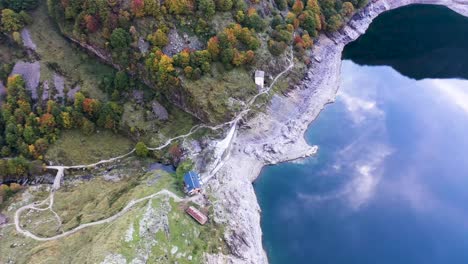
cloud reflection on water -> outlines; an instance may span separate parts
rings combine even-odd
[[[330,164],[317,173],[321,175],[334,175],[343,174],[346,180],[334,189],[326,193],[314,194],[299,192],[297,197],[302,201],[310,204],[326,202],[332,200],[338,200],[347,204],[350,209],[356,210],[364,207],[372,201],[378,193],[379,184],[383,184],[382,188],[390,188],[396,191],[391,199],[401,199],[408,202],[410,207],[419,211],[429,210],[433,207],[438,209],[449,206],[443,204],[421,179],[421,172],[414,168],[411,176],[407,174],[396,177],[383,177],[386,172],[386,159],[392,155],[398,155],[395,151],[396,147],[390,144],[387,136],[388,130],[385,110],[379,105],[379,101],[390,96],[394,100],[401,100],[408,91],[404,89],[394,89],[396,86],[419,90],[421,97],[416,97],[414,101],[423,100],[427,96],[431,96],[435,102],[442,100],[441,104],[456,105],[464,114],[468,114],[468,81],[453,79],[448,80],[430,79],[416,81],[400,75],[391,68],[386,66],[378,67],[359,66],[349,61],[344,61],[342,85],[337,96],[337,103],[343,105],[346,110],[346,117],[360,133],[349,143],[336,152]],[[421,138],[414,138],[415,145],[421,140],[421,146],[418,150],[426,152],[433,151]],[[424,131],[426,140],[431,137],[432,130],[430,128]],[[374,71],[380,78],[370,75]],[[428,107],[434,104],[426,102]],[[424,156],[425,152],[417,154]]]

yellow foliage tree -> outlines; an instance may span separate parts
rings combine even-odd
[[[66,129],[68,129],[72,128],[72,119],[70,115],[70,113],[66,112],[62,112],[61,114],[62,124],[63,122],[63,127]]]

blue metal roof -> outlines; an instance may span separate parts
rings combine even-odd
[[[187,187],[188,191],[190,191],[197,188],[201,188],[200,179],[198,174],[193,171],[190,171],[184,175],[184,180],[185,184]]]

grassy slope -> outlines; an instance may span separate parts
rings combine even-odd
[[[37,242],[16,234],[13,225],[0,230],[0,236],[3,240],[0,244],[0,263],[7,262],[10,257],[18,263],[101,263],[108,254],[119,254],[129,261],[137,256],[148,255],[148,263],[200,263],[204,252],[222,252],[227,253],[227,248],[222,239],[223,233],[223,227],[210,223],[205,226],[201,226],[188,216],[183,210],[184,205],[162,196],[155,198],[136,207],[122,217],[111,223],[88,228],[62,239],[48,242]],[[132,199],[136,199],[156,192],[164,188],[174,189],[174,178],[165,172],[157,171],[139,176],[133,175],[120,182],[113,183],[97,178],[90,181],[71,184],[57,192],[55,210],[61,217],[64,222],[63,230],[67,230],[77,224],[76,219],[79,214],[82,223],[103,218],[113,214]],[[51,214],[41,214],[39,218],[31,214],[22,218],[22,224],[26,224],[30,227],[41,221],[47,221],[51,224],[39,223],[41,234],[53,234],[56,230],[56,225]],[[167,219],[168,229],[139,230],[143,227],[151,229],[153,225],[148,223],[155,220],[160,221]],[[118,199],[109,206],[109,201],[115,193],[119,193]],[[131,239],[125,239],[131,225],[134,230],[130,233]],[[177,246],[177,253],[171,255],[173,248]],[[149,217],[144,215],[153,212]],[[192,261],[187,260],[192,255]],[[150,185],[154,180],[157,179],[155,183]],[[137,184],[128,184],[133,181]]]
[[[124,154],[130,151],[133,147],[132,141],[120,135],[114,133],[108,130],[102,130],[90,136],[85,136],[78,130],[65,130],[62,133],[58,141],[53,144],[48,150],[44,159],[55,163],[53,164],[73,165],[93,163],[102,159],[106,159]]]

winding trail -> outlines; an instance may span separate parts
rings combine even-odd
[[[110,163],[124,158],[129,156],[135,152],[135,147],[127,153],[120,156],[90,164],[67,166],[46,166],[47,169],[57,170],[55,179],[49,195],[46,199],[40,202],[35,202],[21,207],[15,212],[14,223],[17,232],[25,236],[38,241],[49,241],[56,240],[77,232],[85,228],[111,222],[119,218],[133,207],[138,204],[163,194],[173,198],[176,202],[185,201],[173,193],[165,189],[155,193],[139,199],[130,201],[121,211],[107,218],[93,222],[82,224],[72,229],[55,236],[47,237],[40,237],[21,227],[20,220],[21,214],[27,210],[34,210],[41,211],[50,210],[54,215],[58,223],[60,228],[62,224],[60,216],[53,210],[54,194],[59,188],[64,175],[64,171],[68,169],[82,169],[93,168],[100,165]],[[148,150],[154,151],[161,150],[168,146],[176,140],[188,138],[200,129],[205,128],[212,130],[218,130],[223,128],[228,125],[230,126],[229,132],[224,139],[218,142],[215,149],[216,157],[213,170],[201,180],[205,183],[210,180],[223,165],[228,157],[231,144],[236,135],[238,123],[251,109],[257,98],[261,96],[269,93],[280,77],[289,71],[294,67],[294,59],[292,47],[290,47],[290,56],[288,59],[289,65],[275,77],[270,85],[251,98],[247,103],[244,110],[240,111],[232,120],[215,126],[199,125],[193,126],[187,134],[177,136],[168,140],[163,144],[157,147],[148,147]],[[48,207],[40,207],[46,204]]]
[[[52,198],[48,208],[38,208],[33,204],[28,205],[20,208],[15,213],[14,223],[17,231],[25,236],[33,239],[39,241],[50,241],[54,240],[70,235],[79,231],[85,228],[93,226],[111,222],[115,220],[124,214],[136,205],[147,200],[154,198],[161,195],[166,195],[172,198],[177,202],[183,201],[184,200],[173,193],[163,188],[163,190],[148,196],[135,200],[130,201],[123,209],[111,217],[93,222],[87,223],[80,225],[75,228],[57,235],[50,237],[41,237],[34,234],[27,230],[23,229],[20,225],[19,219],[22,212],[29,209],[37,210],[42,211],[49,209],[49,207],[52,207],[53,202]],[[50,199],[48,198],[42,202],[42,203]],[[53,192],[52,192],[50,197],[53,197]]]

